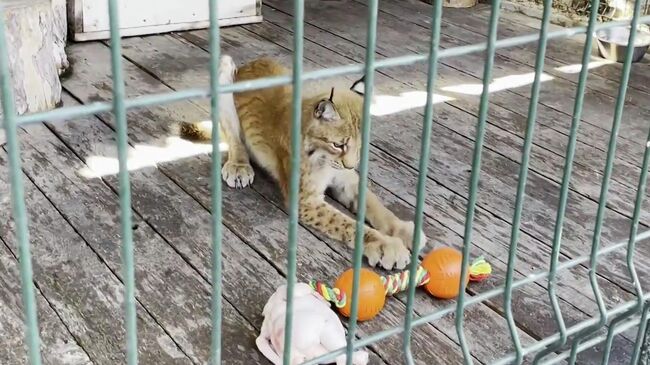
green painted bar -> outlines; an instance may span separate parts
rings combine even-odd
[[[463,328],[466,283],[468,276],[469,259],[472,243],[472,227],[474,219],[481,165],[481,159],[489,101],[489,85],[492,79],[492,72],[496,48],[498,24],[501,0],[493,0],[489,23],[489,29],[486,52],[486,58],[484,66],[482,89],[473,155],[469,192],[465,224],[462,254],[462,266],[455,318],[455,325],[465,364],[473,364],[472,359]]]
[[[630,76],[634,47],[627,47],[626,50],[618,93],[615,107],[613,120],[605,166],[601,188],[600,197],[597,213],[591,252],[589,277],[591,286],[598,306],[599,314],[599,319],[598,323],[591,327],[586,329],[577,335],[573,340],[569,364],[574,364],[577,356],[577,347],[583,339],[591,335],[596,331],[603,327],[608,321],[607,311],[597,279],[597,270],[598,260],[596,252],[599,250],[603,222],[605,213],[611,175],[613,170],[614,159],[616,151],[618,133],[620,128],[625,101],[625,97]],[[631,29],[637,29],[641,5],[642,0],[635,0],[633,16],[631,23]],[[635,44],[636,36],[636,31],[631,31],[627,44]],[[629,245],[635,246],[634,240],[630,240]]]
[[[646,141],[646,146],[641,169],[641,173],[639,178],[629,238],[626,257],[627,269],[638,300],[637,306],[622,314],[613,319],[610,324],[608,330],[608,334],[601,364],[605,365],[608,363],[614,336],[614,329],[621,323],[631,316],[643,311],[643,291],[634,262],[634,254],[636,246],[636,242],[633,237],[637,237],[640,217],[643,208],[643,204],[647,184],[648,170],[650,166],[650,129]]]
[[[440,45],[442,6],[442,0],[434,1],[432,9],[432,23],[429,50],[427,78],[427,99],[424,112],[423,123],[423,129],[421,139],[420,158],[418,170],[417,192],[414,231],[415,232],[412,243],[411,262],[409,269],[409,278],[415,278],[417,269],[419,265],[419,258],[421,231],[423,220],[423,212],[425,204],[427,174],[429,161],[433,115],[433,97],[437,75],[438,56]],[[404,325],[403,348],[406,363],[410,365],[414,363],[411,346],[411,338],[413,322],[413,312],[415,297],[416,284],[415,280],[410,280],[409,284]]]
[[[221,364],[222,339],[221,335],[222,323],[222,186],[221,171],[220,132],[219,95],[220,90],[219,79],[220,53],[220,32],[217,0],[209,0],[209,37],[210,59],[209,69],[210,73],[211,105],[211,121],[213,126],[211,135],[212,149],[211,172],[211,209],[212,239],[212,257],[211,264],[212,298],[211,317],[212,321],[211,344],[211,353],[210,360],[213,365]]]
[[[640,322],[635,344],[634,351],[631,357],[630,365],[647,365],[650,357],[649,353],[650,349],[650,328],[648,325],[649,319],[650,305],[650,301],[645,304]],[[645,352],[645,359],[641,359],[643,349]]]
[[[24,125],[46,121],[50,122],[75,118],[110,111],[113,105],[108,102],[95,102],[80,106],[69,106],[50,111],[17,116],[17,125]],[[210,97],[210,89],[187,89],[185,90],[155,94],[126,99],[125,104],[127,109],[172,103],[185,100]],[[235,83],[231,85],[226,85],[220,88],[220,93],[228,93],[273,87],[292,83],[292,77],[275,77]],[[303,73],[303,81],[339,76],[361,72],[365,69],[363,64],[353,64]],[[428,54],[414,54],[403,56],[387,58],[375,61],[375,69],[409,65],[421,62],[427,62]],[[440,50],[438,59],[456,57],[472,53],[481,52],[487,50],[487,43],[479,43]],[[495,49],[508,48],[539,41],[539,33],[498,40],[495,44]],[[548,39],[565,38],[588,32],[586,27],[573,27],[548,33]],[[595,24],[594,30],[605,29],[629,24],[629,20]],[[639,24],[650,24],[650,15],[639,18]]]
[[[0,7],[0,89],[2,93],[1,100],[4,120],[3,124],[7,136],[6,146],[8,154],[9,174],[11,190],[12,216],[14,221],[19,255],[19,266],[21,282],[21,289],[25,327],[25,339],[28,351],[28,360],[31,365],[41,365],[40,341],[31,256],[29,239],[28,220],[25,203],[20,156],[20,147],[18,141],[14,93],[11,77],[5,27],[4,7]]]
[[[375,333],[354,342],[354,349],[358,349],[378,342],[388,337],[402,333],[404,330],[404,326],[398,326]],[[456,305],[451,305],[418,319],[413,322],[413,327],[420,326],[443,317],[454,312]],[[522,349],[524,356],[535,352],[557,341],[560,335],[556,333],[540,340]],[[495,297],[503,294],[505,287],[502,286],[472,297],[468,300],[468,304],[478,304]],[[300,365],[316,365],[322,362],[330,361],[339,355],[345,353],[346,349],[345,346],[331,352],[305,362]],[[597,322],[598,318],[591,318],[575,325],[567,329],[567,334],[572,335]],[[622,304],[610,310],[607,315],[616,315],[623,312],[636,305],[636,301],[632,300]],[[516,357],[516,353],[511,353],[489,365],[506,365],[511,363]],[[529,284],[541,278],[545,278],[548,273],[544,272],[522,280],[518,282],[518,286]],[[645,294],[643,300],[650,300],[650,294]]]
[[[378,0],[368,0],[368,12],[364,80],[364,94],[361,130],[362,142],[359,170],[358,196],[353,265],[353,279],[350,314],[348,325],[346,356],[346,365],[352,365],[352,356],[357,324],[360,274],[364,247],[366,202],[368,178],[368,167],[371,120],[370,109],[374,87],[375,54],[378,10]]]
[[[525,196],[525,192],[536,121],[540,90],[541,77],[543,73],[548,36],[549,20],[552,8],[552,0],[544,0],[544,6],[540,38],[536,54],[534,81],[532,85],[522,156],[520,167],[511,235],[511,240],[509,249],[504,299],[504,310],[510,334],[516,354],[514,364],[521,364],[523,360],[522,347],[516,322],[513,315],[512,306],[512,288],[516,263],[517,248],[520,231],[522,213]]]
[[[605,341],[606,335],[599,335],[581,343],[578,347],[578,353],[583,351],[591,348]],[[634,318],[625,322],[615,330],[615,334],[618,335],[639,325],[640,318]],[[566,359],[570,356],[570,351],[566,351],[559,354],[559,355],[544,362],[543,365],[549,365],[558,363]],[[638,365],[636,362],[634,365]]]
[[[112,102],[101,102],[21,116],[15,116],[5,43],[4,25],[0,18],[0,83],[5,121],[1,127],[7,130],[13,210],[19,247],[23,302],[25,307],[26,337],[31,364],[41,364],[27,221],[21,174],[17,126],[36,122],[64,120],[86,115],[114,111],[117,128],[123,269],[125,291],[126,363],[132,365],[138,363],[135,294],[135,285],[130,186],[127,164],[127,109],[170,103],[196,98],[211,98],[212,151],[219,151],[219,94],[293,84],[293,89],[288,249],[287,258],[287,307],[285,343],[290,344],[292,336],[293,291],[296,279],[297,234],[299,210],[299,183],[302,82],[360,72],[365,74],[366,88],[363,107],[361,160],[359,167],[359,195],[355,241],[352,305],[346,346],[305,363],[314,364],[347,353],[347,364],[351,365],[353,350],[401,333],[406,364],[414,364],[411,348],[411,329],[455,312],[455,325],[465,364],[474,363],[462,326],[465,307],[502,295],[505,301],[505,314],[515,351],[495,362],[499,364],[521,363],[525,355],[541,350],[534,360],[535,364],[564,345],[569,335],[575,335],[571,349],[545,362],[555,363],[567,358],[573,365],[579,352],[603,341],[607,344],[601,363],[607,364],[614,336],[638,324],[639,330],[631,364],[637,365],[647,324],[649,294],[643,293],[633,261],[636,242],[650,238],[650,231],[637,233],[650,163],[650,145],[645,151],[628,241],[600,249],[600,237],[631,65],[632,48],[627,50],[614,115],[591,250],[589,254],[559,264],[559,255],[570,180],[588,73],[593,31],[631,23],[626,21],[597,24],[596,13],[590,15],[588,27],[578,27],[549,32],[550,0],[544,0],[544,13],[539,33],[497,40],[500,0],[493,1],[487,42],[439,50],[442,1],[435,1],[432,11],[431,47],[428,54],[418,54],[375,60],[378,0],[369,1],[365,62],[303,73],[304,0],[294,0],[294,47],[292,76],[267,78],[219,86],[220,42],[217,0],[209,0],[210,20],[210,89],[191,89],[127,99],[122,69],[117,0],[109,0],[111,63],[114,84]],[[483,82],[473,155],[463,247],[463,268],[458,302],[416,319],[413,318],[415,283],[409,285],[404,325],[384,330],[356,341],[359,275],[363,254],[370,130],[371,126],[370,110],[375,69],[428,62],[427,101],[425,107],[419,167],[412,262],[408,269],[413,277],[417,267],[420,233],[422,224],[433,111],[432,97],[436,78],[438,60],[486,50]],[[497,49],[525,44],[539,40],[518,183],[505,285],[468,298],[465,289],[472,239],[472,228],[476,204],[494,55]],[[517,247],[546,48],[549,39],[563,38],[587,32],[567,149],[549,271],[534,273],[519,281],[514,281]],[[512,312],[512,293],[515,288],[546,278],[549,282],[549,294],[559,332],[523,348]],[[557,272],[589,261],[591,268],[589,277],[599,310],[599,316],[576,324],[569,328],[565,325],[556,293]],[[222,291],[221,224],[221,155],[212,156],[212,316],[211,363],[221,364]],[[637,298],[607,311],[596,278],[598,256],[623,248],[627,248],[627,267]],[[650,16],[639,17],[641,0],[636,0],[631,24],[633,29],[640,23],[650,23]],[[582,341],[604,326],[613,317],[607,334]],[[288,344],[283,353],[284,365],[290,364],[291,348]],[[598,8],[599,0],[591,0],[592,7]],[[628,40],[634,42],[635,32]]]
[[[537,365],[543,357],[555,351],[564,345],[567,341],[566,326],[561,311],[557,295],[557,283],[556,276],[562,240],[563,229],[573,164],[577,141],[577,134],[581,119],[587,79],[589,72],[588,66],[590,61],[593,44],[593,30],[597,23],[598,12],[591,12],[588,23],[586,37],[582,55],[581,66],[576,92],[569,137],[569,142],[567,146],[562,182],[554,232],[548,283],[548,292],[560,337],[558,341],[536,355],[532,363]],[[598,9],[600,0],[591,0],[591,9]]]
[[[287,260],[287,297],[284,344],[291,344],[293,317],[293,295],[296,278],[297,233],[299,214],[299,195],[300,173],[301,143],[302,90],[303,56],[304,8],[304,0],[294,0],[294,39],[293,62],[292,116],[291,129],[291,166],[289,200],[289,222]],[[283,365],[291,365],[291,345],[286,345],[283,352]]]
[[[124,296],[126,339],[126,360],[128,365],[138,364],[136,307],[135,300],[135,280],[131,206],[131,197],[129,175],[127,163],[128,157],[128,135],[125,102],[125,87],[121,60],[121,41],[119,33],[119,17],[117,0],[108,0],[109,10],[111,63],[113,85],[113,109],[115,117],[116,126],[119,172],[118,176],[119,184],[120,212],[122,243],[122,263],[123,279],[125,290]]]

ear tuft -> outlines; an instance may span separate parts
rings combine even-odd
[[[350,90],[358,94],[363,96],[365,93],[365,74],[362,78],[354,82],[352,86],[351,85]]]
[[[338,113],[336,110],[333,102],[329,100],[321,100],[317,105],[314,111],[314,117],[319,120],[324,121],[332,121],[340,119]]]

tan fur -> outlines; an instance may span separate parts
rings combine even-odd
[[[356,213],[357,206],[358,176],[355,170],[360,159],[361,139],[360,129],[363,98],[348,89],[334,89],[333,102],[329,102],[330,90],[302,99],[302,144],[300,174],[299,216],[302,223],[307,224],[333,238],[353,246],[356,227],[354,220],[325,201],[325,191],[329,188],[337,200]],[[243,92],[234,95],[234,101],[243,136],[239,138],[239,132],[234,125],[223,123],[223,131],[228,140],[230,150],[228,160],[222,171],[224,178],[238,176],[230,186],[244,187],[241,181],[252,181],[252,169],[248,172],[248,153],[252,156],[256,163],[270,173],[277,181],[284,198],[288,199],[290,171],[290,137],[292,86],[282,86],[273,88]],[[372,228],[366,225],[364,235],[364,253],[372,267],[379,263],[386,269],[406,267],[410,259],[409,249],[413,236],[413,223],[400,220],[380,202],[372,192],[368,190],[366,217]],[[289,74],[288,70],[273,60],[264,58],[248,63],[236,70],[234,81],[243,81]],[[194,126],[183,129],[201,136],[200,127]],[[236,162],[233,166],[227,166],[230,161]],[[426,239],[423,233],[421,248]]]

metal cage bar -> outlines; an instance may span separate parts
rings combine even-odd
[[[607,311],[597,279],[597,268],[598,262],[596,253],[600,246],[601,235],[607,203],[610,182],[616,151],[618,135],[621,123],[626,93],[630,75],[634,47],[627,47],[625,55],[619,88],[615,106],[614,114],[608,147],[605,168],[603,175],[592,245],[590,264],[589,279],[591,287],[597,303],[599,314],[599,321],[591,327],[586,328],[575,336],[571,348],[571,354],[569,360],[569,364],[574,364],[578,353],[577,349],[581,341],[594,333],[605,325],[608,320]],[[630,32],[628,44],[635,44],[636,34],[640,11],[640,4],[642,0],[636,0],[633,17],[631,23],[631,27],[634,31]],[[643,199],[643,195],[637,197],[636,206],[640,205],[639,199]],[[636,243],[634,240],[630,240],[629,245],[633,248]]]
[[[563,229],[568,197],[571,176],[577,141],[577,134],[581,119],[587,79],[589,71],[588,67],[593,44],[593,30],[596,25],[598,12],[591,12],[588,23],[585,42],[582,55],[581,66],[573,110],[568,144],[566,150],[566,155],[563,173],[562,182],[554,232],[549,272],[548,287],[549,297],[560,336],[557,342],[537,354],[533,360],[533,364],[537,364],[545,356],[564,346],[567,340],[566,328],[556,292],[557,284],[556,276],[562,240]],[[599,0],[591,0],[591,9],[598,8]]]
[[[601,365],[605,365],[608,363],[616,327],[621,323],[631,316],[636,314],[643,310],[643,290],[640,283],[634,262],[634,255],[636,244],[634,238],[638,232],[638,227],[647,185],[648,170],[650,163],[650,129],[646,141],[646,146],[639,178],[629,238],[629,242],[627,246],[626,261],[628,272],[637,297],[637,305],[629,310],[613,319],[609,326],[606,341],[605,351],[604,349]]]
[[[537,114],[537,108],[539,100],[541,79],[543,73],[547,44],[547,38],[552,6],[552,0],[544,0],[544,5],[542,24],[540,31],[540,40],[538,44],[536,55],[534,79],[532,86],[522,156],[520,167],[511,234],[511,240],[509,249],[504,300],[504,307],[507,322],[516,355],[514,363],[521,364],[523,360],[522,346],[512,309],[512,288],[514,277],[514,271],[516,264],[517,250],[527,179]]]
[[[28,358],[31,365],[41,365],[40,341],[35,293],[36,289],[33,282],[33,273],[30,249],[28,221],[24,192],[20,154],[20,149],[17,131],[17,117],[14,102],[14,95],[9,65],[9,59],[7,51],[7,41],[5,29],[5,17],[0,15],[0,86],[2,93],[1,101],[4,121],[3,125],[6,132],[8,159],[10,171],[9,175],[11,188],[12,216],[14,220],[19,254],[19,267],[21,282],[21,289],[25,327],[25,339],[28,350]],[[4,12],[4,7],[0,6],[0,11]]]
[[[496,51],[497,33],[501,1],[493,0],[490,16],[488,36],[486,51],[486,59],[484,65],[482,85],[478,118],[470,178],[468,199],[463,240],[461,271],[455,321],[456,330],[465,365],[473,364],[471,353],[464,333],[463,326],[465,304],[465,293],[468,275],[469,257],[472,244],[472,228],[475,212],[481,166],[481,158],[489,105],[489,86],[491,82],[494,60]]]
[[[429,50],[427,77],[427,98],[424,111],[417,185],[414,233],[412,244],[411,261],[409,269],[409,278],[415,278],[418,266],[418,261],[425,200],[427,175],[430,152],[431,136],[433,120],[433,96],[435,89],[435,83],[437,75],[438,58],[440,43],[442,8],[442,2],[437,0],[432,8],[432,20]],[[416,284],[415,280],[409,280],[408,293],[404,324],[403,347],[406,363],[410,365],[414,363],[411,345],[411,332],[413,324],[413,313]]]
[[[411,330],[455,312],[455,325],[465,364],[473,364],[473,358],[463,330],[463,315],[466,307],[503,295],[505,300],[505,314],[515,350],[494,363],[499,364],[521,363],[524,356],[538,352],[533,363],[539,363],[545,355],[557,351],[566,344],[568,336],[574,336],[571,348],[546,361],[554,363],[567,359],[574,364],[578,352],[604,341],[606,346],[602,362],[607,363],[614,335],[639,325],[637,339],[631,360],[633,364],[638,361],[647,330],[650,294],[642,292],[633,261],[634,250],[638,242],[650,239],[650,230],[638,234],[638,224],[646,187],[650,154],[650,131],[643,159],[629,239],[600,249],[600,237],[628,81],[630,76],[632,48],[627,51],[617,97],[591,250],[589,254],[559,263],[563,222],[568,199],[569,183],[583,105],[593,34],[595,30],[630,24],[634,30],[641,23],[650,23],[650,16],[639,16],[640,0],[636,0],[633,20],[598,24],[594,13],[590,17],[588,26],[549,31],[550,0],[545,0],[542,27],[538,33],[497,40],[500,0],[495,0],[492,5],[487,42],[445,49],[439,49],[442,1],[435,1],[432,10],[431,44],[428,54],[416,54],[375,60],[378,7],[378,0],[369,1],[365,62],[303,73],[304,0],[294,0],[293,75],[220,85],[218,79],[220,56],[217,0],[209,0],[210,22],[210,87],[206,89],[190,89],[126,99],[122,63],[117,0],[109,0],[111,66],[114,83],[113,100],[25,115],[17,116],[14,107],[3,19],[0,20],[0,80],[4,121],[0,126],[7,131],[13,215],[16,225],[29,362],[37,365],[41,364],[39,332],[30,254],[27,215],[22,181],[17,127],[31,123],[62,120],[106,112],[115,113],[119,170],[119,192],[121,216],[123,282],[125,291],[126,358],[129,365],[138,363],[134,259],[129,175],[127,163],[128,138],[127,109],[210,97],[213,147],[212,162],[212,316],[211,363],[221,363],[222,326],[221,195],[219,140],[219,94],[244,91],[293,84],[291,130],[291,172],[289,198],[287,293],[285,344],[291,344],[293,293],[296,280],[296,264],[299,204],[299,184],[302,102],[302,85],[304,81],[364,72],[366,85],[363,105],[361,162],[359,168],[358,205],[355,240],[352,306],[346,346],[304,363],[313,365],[347,353],[347,365],[351,364],[353,351],[391,336],[403,333],[403,348],[407,364],[414,364],[411,348]],[[416,270],[423,213],[433,114],[433,94],[439,59],[486,51],[470,181],[464,238],[460,292],[457,303],[414,319],[415,282],[409,284],[404,324],[356,340],[359,275],[363,253],[370,131],[371,126],[370,107],[376,69],[428,62],[427,97],[424,114],[418,177],[412,262],[409,268],[412,278]],[[496,50],[530,43],[539,41],[522,155],[505,284],[468,298],[465,291],[481,165],[481,156],[489,106],[489,89]],[[567,149],[549,271],[533,273],[520,280],[514,280],[517,246],[546,48],[547,40],[568,37],[587,32]],[[512,311],[512,293],[516,288],[548,278],[549,294],[559,332],[524,347],[521,343]],[[600,315],[566,328],[555,291],[556,273],[588,262],[590,266],[589,277]],[[607,311],[596,279],[598,257],[626,247],[627,251],[627,267],[637,298]],[[291,363],[291,345],[284,347],[283,364]],[[586,339],[609,322],[607,334]],[[634,43],[635,32],[631,32],[628,43]],[[600,0],[592,0],[592,5],[598,5]]]
[[[211,98],[210,102],[211,108],[210,113],[212,125],[211,137],[212,147],[211,174],[212,179],[211,190],[212,257],[211,264],[212,298],[211,317],[212,323],[210,360],[213,365],[221,364],[221,356],[222,338],[221,333],[222,323],[222,192],[220,139],[220,127],[219,96],[220,88],[219,81],[220,59],[220,28],[218,24],[218,11],[217,0],[209,0],[209,18],[210,22],[209,31],[210,65],[209,63]]]
[[[109,102],[93,102],[86,105],[78,106],[70,106],[54,110],[23,115],[17,117],[17,124],[21,125],[46,121],[51,122],[71,119],[111,111],[113,105]],[[125,99],[125,105],[127,109],[172,103],[192,99],[210,97],[210,89],[187,89],[185,90],[154,94]],[[287,76],[271,77],[225,85],[220,88],[220,93],[232,93],[292,84],[294,78]],[[364,71],[364,64],[353,64],[322,69],[303,73],[302,81],[306,81],[346,75]],[[410,65],[427,61],[428,54],[413,54],[402,56],[384,58],[376,61],[375,69]],[[485,51],[488,46],[486,42],[449,48],[440,50],[438,57],[440,59],[455,57]],[[494,44],[495,49],[509,48],[539,41],[539,32],[531,34],[498,40]],[[548,33],[548,40],[572,37],[587,32],[587,27],[580,27],[566,28]],[[595,26],[593,30],[607,29],[623,25],[628,25],[630,21],[615,21],[617,22],[600,23]],[[646,24],[650,23],[650,15],[639,18],[639,23]]]
[[[293,79],[292,100],[291,141],[291,166],[289,198],[289,222],[287,260],[287,296],[284,343],[291,344],[293,324],[293,294],[296,281],[296,264],[299,209],[299,197],[301,146],[302,88],[303,60],[304,0],[294,0],[294,40],[292,81]],[[283,354],[283,364],[288,365],[292,364],[291,353],[291,346],[285,346]]]
[[[364,79],[363,111],[361,125],[362,143],[359,170],[358,192],[356,226],[354,245],[353,264],[353,278],[350,313],[348,324],[348,331],[346,351],[346,365],[352,365],[352,357],[357,324],[358,314],[360,275],[364,246],[366,205],[368,177],[368,168],[371,122],[370,109],[374,87],[375,55],[378,9],[378,0],[370,0],[368,6],[368,16]]]
[[[118,176],[119,184],[120,216],[122,241],[122,265],[124,289],[125,320],[127,349],[127,364],[134,365],[138,363],[137,339],[137,322],[136,313],[134,256],[131,203],[131,195],[128,166],[128,132],[125,102],[125,86],[122,67],[121,40],[119,32],[119,23],[118,4],[117,0],[109,0],[108,5],[110,29],[110,48],[113,85],[113,112],[115,116],[117,141],[119,172]]]

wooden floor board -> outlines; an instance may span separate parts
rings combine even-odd
[[[0,238],[0,331],[2,335],[2,346],[0,346],[0,363],[7,364],[23,365],[28,363],[24,332],[25,332],[23,306],[21,298],[21,284],[17,259]],[[36,292],[37,310],[37,316],[39,320],[39,332],[42,345],[41,352],[44,364],[53,365],[83,365],[92,364],[87,354],[37,288]],[[7,165],[0,164],[0,171],[4,174]],[[0,207],[8,210],[3,201]]]
[[[38,188],[28,178],[24,177],[30,232],[35,282],[92,361],[97,364],[109,364],[124,361],[124,343],[122,292],[123,287],[117,277],[106,266],[74,228],[70,226],[43,192],[51,193],[50,188],[70,200],[79,199],[75,194],[76,186],[67,180],[47,163],[47,159],[41,155],[26,156],[31,150],[25,146],[25,139],[21,138],[23,145],[23,163],[29,177],[33,176],[34,169],[39,172],[38,176],[48,181],[44,184],[40,180]],[[154,320],[142,307],[138,306],[139,340],[143,350],[140,356],[143,363],[187,363],[184,355],[177,350],[172,342]],[[12,221],[9,217],[10,209],[0,209],[0,234],[10,247],[16,247]],[[99,221],[112,222],[112,226],[118,230],[117,215],[113,218],[98,210],[84,216],[88,229],[100,225]],[[6,173],[0,175],[0,195],[8,196],[9,187]],[[115,236],[102,239],[105,246],[116,245]],[[7,161],[4,154],[1,159]]]
[[[551,56],[556,55],[556,59],[560,61],[571,61],[573,65],[581,63],[582,52],[584,47],[585,34],[579,34],[572,37],[563,39],[559,38],[550,40],[548,46]],[[541,21],[516,12],[504,12],[501,17],[500,28],[504,28],[503,36],[511,36],[515,34],[531,34],[538,33],[541,25]],[[629,87],[650,94],[650,77],[647,71],[650,67],[650,63],[647,58],[639,62],[631,70],[631,75]],[[592,66],[592,73],[601,77],[619,83],[622,70],[622,63],[611,62],[601,63],[604,59],[592,57],[592,61],[597,61]],[[487,23],[489,15],[489,6],[479,5],[471,20]],[[450,17],[458,17],[463,13],[449,8],[448,13]],[[561,30],[561,26],[550,24],[548,28],[552,31]],[[592,56],[598,56],[597,47],[594,41],[592,52]],[[419,6],[415,1],[409,1],[406,7]],[[521,47],[533,50],[534,44],[530,44]]]

